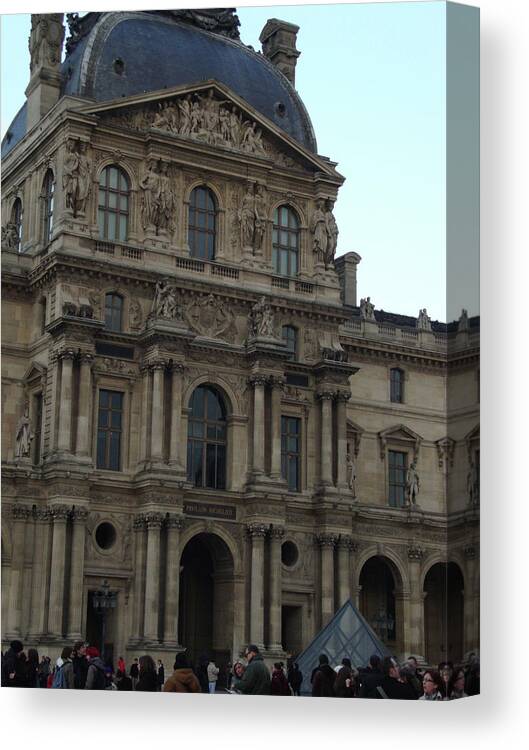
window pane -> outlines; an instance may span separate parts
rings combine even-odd
[[[226,485],[226,452],[225,445],[217,445],[217,464],[216,468],[217,472],[217,489],[225,489]]]
[[[105,468],[106,460],[106,433],[99,430],[98,434],[97,447],[97,468]]]
[[[216,446],[213,444],[207,444],[206,451],[206,486],[211,487],[215,487],[216,485],[215,481],[216,477]]]
[[[116,239],[116,215],[112,213],[107,213],[108,226],[108,235],[107,235],[109,239]]]
[[[127,217],[123,215],[120,215],[119,220],[119,237],[120,241],[126,241],[127,239]]]
[[[110,188],[115,189],[119,188],[118,187],[118,174],[119,176],[118,170],[114,167],[110,167],[109,170],[109,184]]]
[[[109,469],[115,470],[119,470],[120,466],[120,432],[110,432],[110,444]]]
[[[192,481],[194,482],[195,486],[202,486],[202,478],[203,474],[202,469],[202,444],[194,441],[193,452],[193,477]]]
[[[109,192],[108,197],[108,207],[114,209],[118,208],[117,207],[118,197],[117,193]]]

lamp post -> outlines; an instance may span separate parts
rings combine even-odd
[[[111,592],[108,581],[104,579],[100,589],[93,593],[92,603],[95,610],[101,618],[101,646],[100,650],[101,656],[104,660],[105,630],[107,611],[115,608],[117,603],[117,592]]]

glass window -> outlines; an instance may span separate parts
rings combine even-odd
[[[114,293],[109,293],[105,295],[105,325],[107,329],[114,331],[122,331],[123,298],[119,295]]]
[[[55,183],[55,179],[52,170],[48,170],[45,175],[43,189],[43,238],[45,243],[50,242],[52,236],[53,224],[54,201]]]
[[[11,221],[14,226],[16,234],[17,241],[16,242],[16,248],[17,252],[21,252],[22,246],[22,222],[23,214],[22,203],[19,197],[14,202],[12,210]]]
[[[392,507],[404,507],[406,499],[405,493],[406,487],[407,459],[407,454],[403,452],[391,451],[388,451],[389,479],[389,505]]]
[[[286,345],[286,348],[289,355],[290,360],[297,360],[297,330],[295,327],[287,325],[282,327],[282,338]]]
[[[281,418],[281,472],[284,479],[286,479],[289,490],[293,492],[299,492],[301,485],[300,479],[301,461],[301,420],[298,418],[283,416]]]
[[[295,276],[298,272],[299,232],[299,221],[294,211],[287,206],[281,206],[274,211],[272,260],[274,269],[277,274],[289,276]]]
[[[97,449],[97,468],[119,471],[121,462],[121,447],[123,404],[123,393],[104,390],[100,390],[99,395],[99,403]]]
[[[43,410],[43,398],[42,393],[34,395],[34,424],[33,447],[34,452],[33,455],[33,464],[36,465],[40,464],[41,458],[41,442],[42,432]]]
[[[390,371],[390,401],[396,403],[403,403],[404,399],[404,372],[399,368],[392,368]]]
[[[188,480],[193,482],[194,486],[224,489],[226,485],[226,412],[223,399],[216,390],[208,386],[200,386],[194,391],[189,404],[187,467]]]
[[[213,260],[215,256],[216,220],[217,209],[215,198],[211,190],[205,186],[198,186],[191,192],[189,208],[188,235],[188,243],[192,257],[208,260]]]
[[[128,238],[129,209],[130,195],[130,182],[126,173],[114,164],[105,168],[101,173],[99,183],[98,218],[99,235],[101,239],[125,242]]]

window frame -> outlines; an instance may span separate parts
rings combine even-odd
[[[95,463],[97,470],[119,472],[123,471],[124,459],[124,437],[126,433],[125,416],[125,391],[104,387],[100,387],[97,392],[96,427]],[[108,424],[102,428],[100,422],[101,411],[102,411],[101,399],[103,392],[111,396],[117,395],[121,396],[121,409],[104,409],[112,414],[114,411],[118,411],[121,415],[119,428],[115,428],[111,423],[111,418],[107,420]],[[118,464],[117,468],[110,465],[110,459],[111,440],[106,435],[115,432],[119,434],[118,449]],[[105,444],[105,465],[100,465],[100,445],[101,433],[105,435],[104,442]]]
[[[206,383],[197,386],[193,391],[188,402],[187,438],[186,447],[186,469],[187,479],[198,489],[226,490],[228,482],[227,472],[228,464],[228,416],[225,398],[218,388],[213,385]],[[222,415],[220,419],[210,418],[208,414],[208,393],[212,393],[216,398]],[[197,391],[202,391],[202,416],[193,416],[194,401]],[[214,452],[213,465],[214,480],[212,484],[208,483],[209,473],[209,457],[212,448]],[[197,482],[195,456],[198,451],[200,458],[200,483]],[[218,437],[218,430],[223,430],[224,437]],[[212,429],[215,433],[215,438],[209,434]]]
[[[16,251],[20,254],[22,252],[23,232],[23,214],[24,214],[22,201],[20,197],[16,197],[13,203],[11,211],[11,223],[15,225],[18,239]]]
[[[124,296],[118,292],[113,291],[105,292],[105,329],[114,332],[123,332],[124,312]],[[114,325],[108,325],[108,310],[109,308],[107,300],[112,297],[113,303],[116,299],[120,301],[119,310],[116,310],[112,303],[110,310],[111,316],[110,316],[113,320],[115,313],[119,313],[119,326],[114,328]]]
[[[132,191],[130,178],[126,171],[116,164],[109,164],[102,169],[98,181],[97,220],[99,239],[110,242],[128,242],[130,230],[131,208]],[[116,188],[111,186],[111,170],[116,170],[118,175]],[[114,237],[109,234],[109,216],[114,216]],[[124,217],[125,224],[124,238],[121,231],[121,217]],[[109,205],[114,194],[116,207]],[[122,199],[124,199],[126,208],[122,209]],[[104,193],[104,203],[101,202],[101,193]],[[126,187],[122,190],[122,181]]]
[[[286,350],[289,354],[289,361],[298,361],[298,348],[299,344],[298,337],[298,329],[294,326],[290,324],[282,326],[281,332],[282,336],[282,340],[286,342]],[[293,336],[289,337],[287,333],[285,336],[285,331],[293,332]],[[289,341],[293,341],[293,348],[289,347]]]
[[[46,245],[50,243],[53,235],[54,213],[55,193],[55,175],[50,167],[44,175],[42,197],[43,201],[42,220],[43,243]]]
[[[400,450],[396,450],[390,447],[387,452],[388,468],[387,480],[388,482],[388,494],[387,499],[389,507],[396,508],[402,508],[406,506],[406,476],[409,465],[409,456],[407,451]],[[402,502],[399,502],[397,498],[392,503],[392,488],[402,489]],[[402,472],[402,482],[392,481],[392,471],[398,471]],[[392,463],[392,456],[402,456],[404,459],[401,467]]]
[[[287,483],[289,492],[298,493],[302,491],[302,463],[303,441],[303,430],[301,417],[295,416],[291,414],[281,414],[281,476]],[[289,467],[292,460],[295,462],[296,482],[294,487],[290,483],[290,474]],[[296,440],[297,444],[296,450],[291,450],[288,445],[290,439]],[[297,432],[291,432],[289,424],[290,421],[294,421],[297,426]]]
[[[299,216],[292,206],[286,204],[282,204],[274,209],[272,231],[272,266],[276,275],[287,277],[294,277],[298,275],[300,270],[300,243],[301,237]],[[281,244],[281,233],[286,233],[288,239],[287,244]],[[287,224],[282,224],[282,211],[287,210]],[[283,264],[282,260],[286,253],[286,273],[282,269]],[[291,244],[291,237],[295,237],[295,248]],[[295,269],[291,260],[295,258]]]
[[[390,403],[405,403],[405,371],[400,367],[390,367],[389,377],[390,387]],[[393,376],[399,373],[399,378],[397,379]]]
[[[187,240],[190,257],[205,261],[214,261],[217,253],[218,216],[219,212],[217,198],[213,190],[206,184],[194,186],[189,195],[187,222]],[[205,194],[204,207],[195,199],[200,196],[200,190]],[[204,226],[200,226],[200,220],[195,224],[197,216],[205,216]],[[206,238],[204,248],[200,248],[202,237]],[[209,225],[209,217],[212,217],[212,229]],[[210,250],[209,236],[212,240]]]

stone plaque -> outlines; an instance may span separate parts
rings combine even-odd
[[[236,508],[232,506],[195,502],[184,502],[183,508],[184,514],[191,516],[196,516],[205,517],[228,520],[236,520]]]

